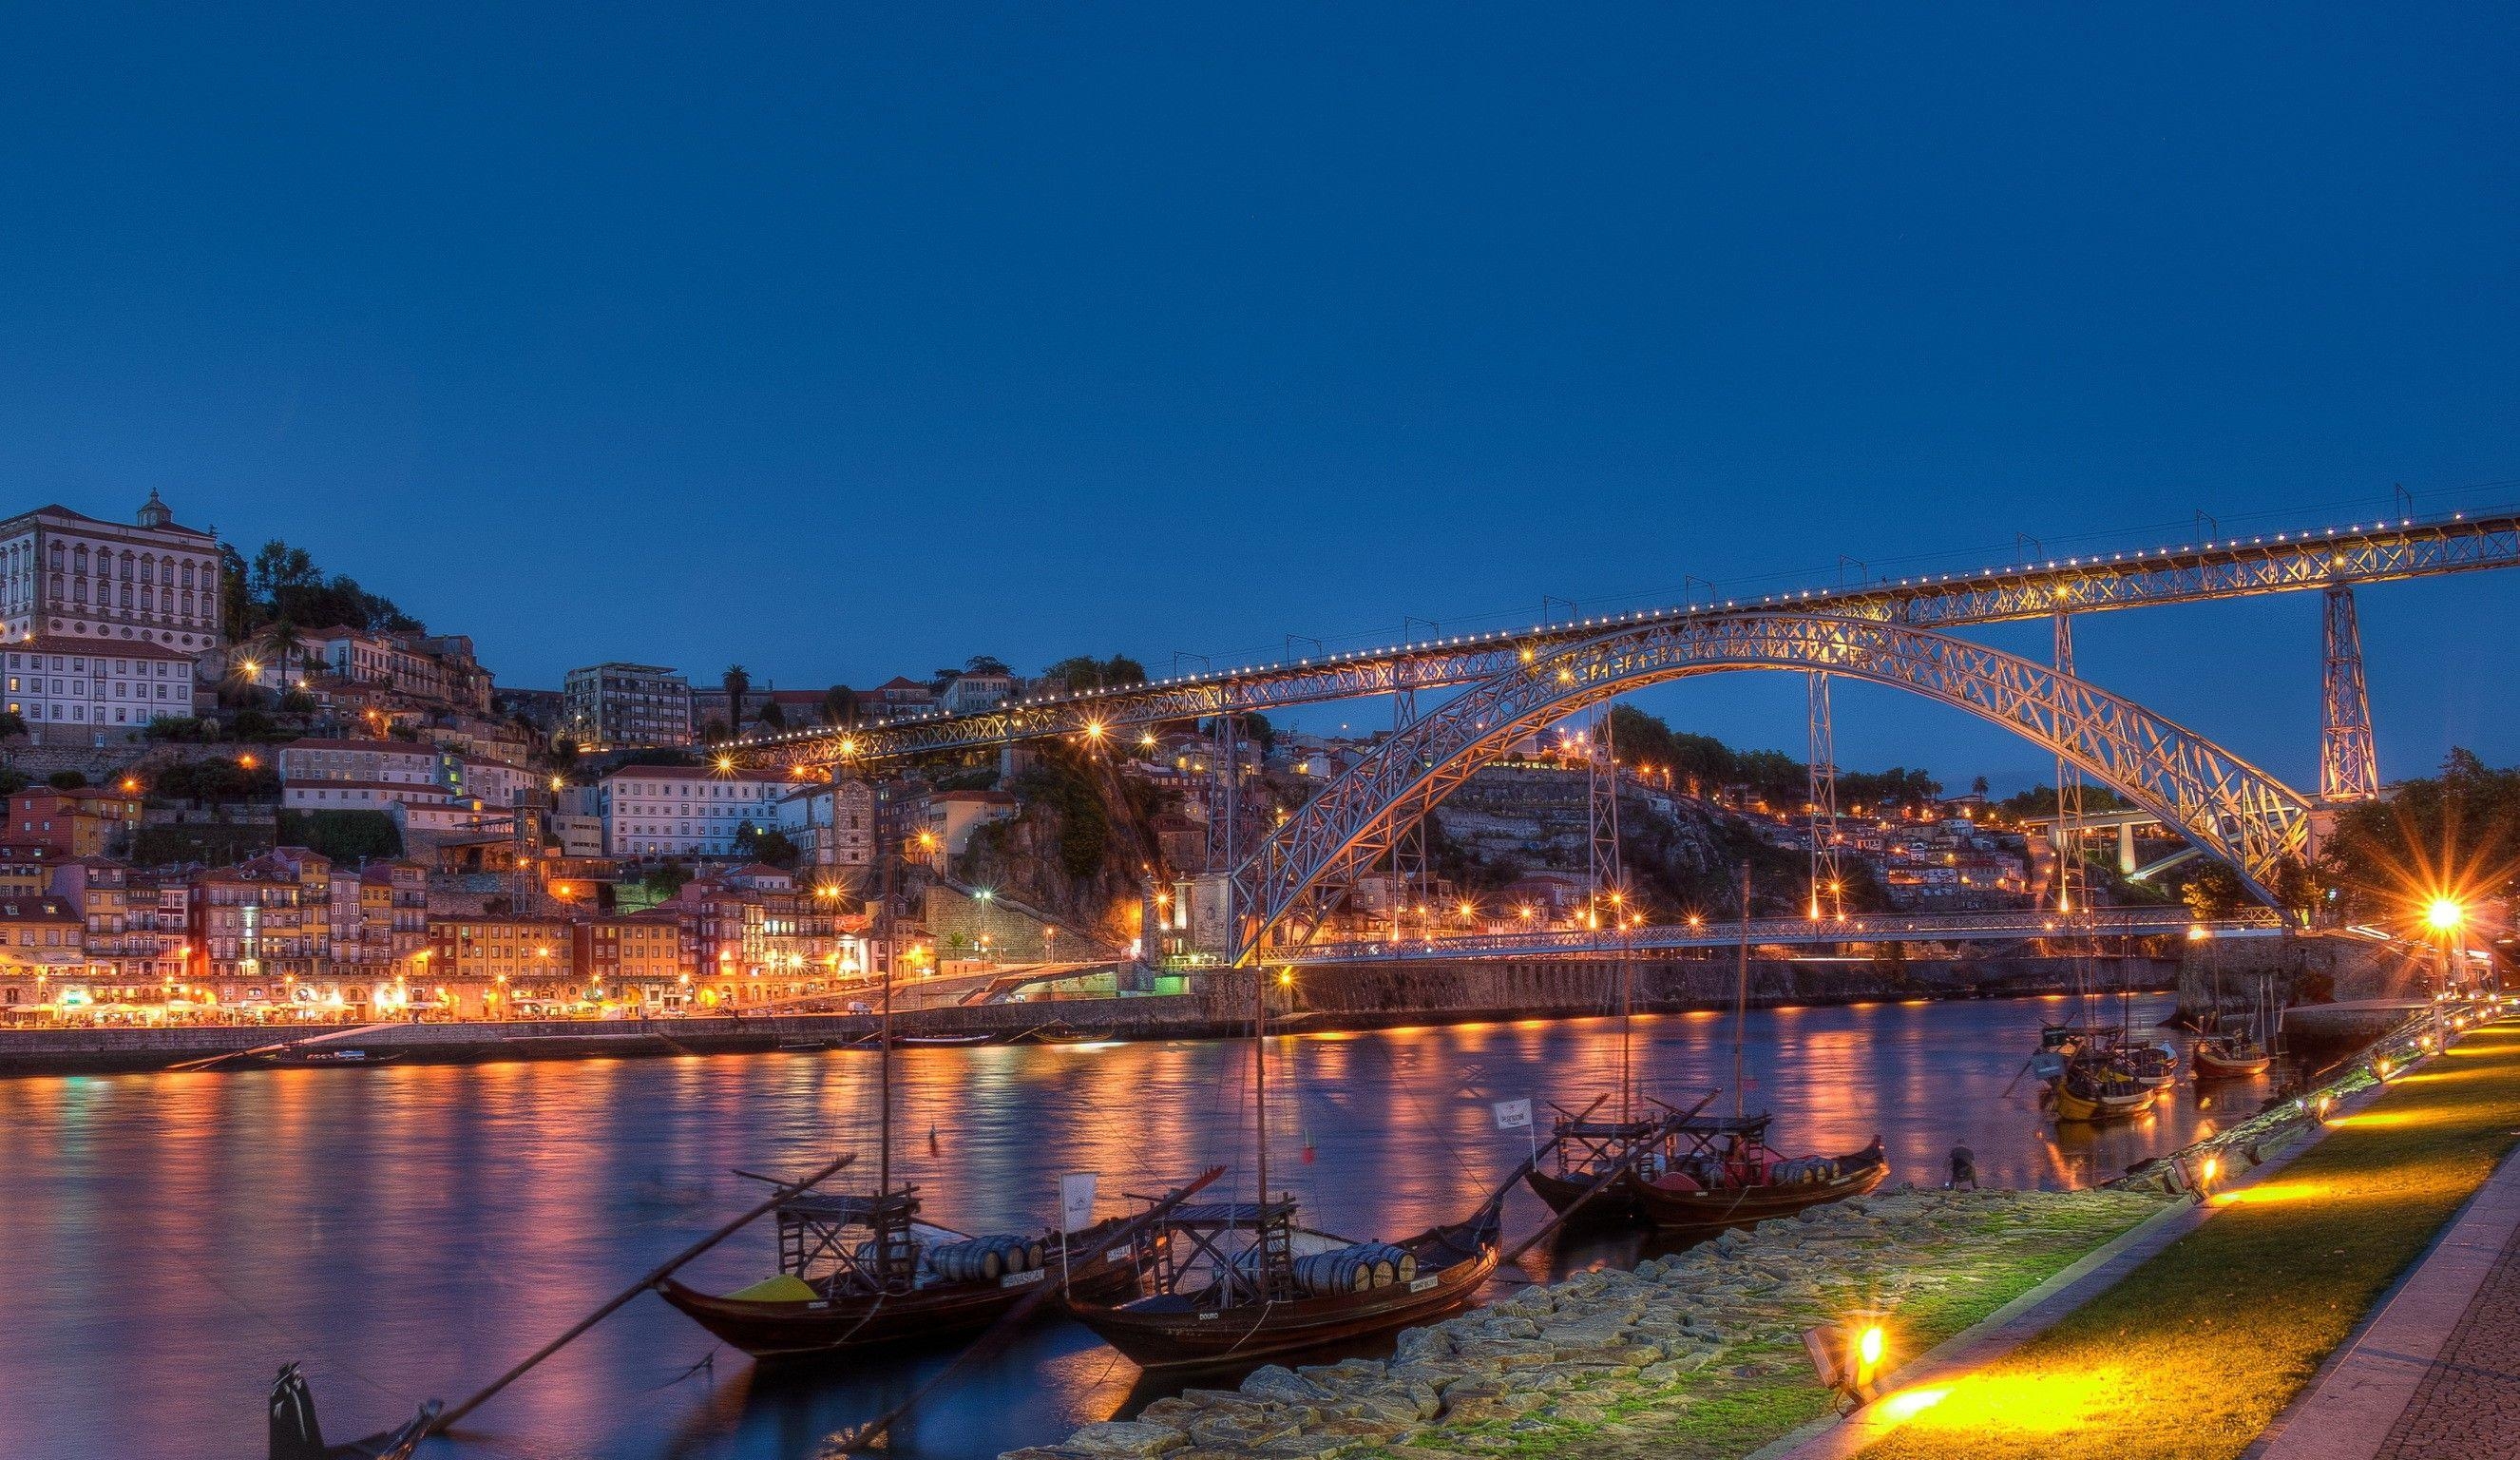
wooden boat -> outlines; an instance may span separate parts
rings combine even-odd
[[[995,1036],[984,1032],[970,1033],[932,1033],[896,1035],[892,1042],[897,1045],[909,1047],[957,1047],[989,1044]]]
[[[1666,1234],[1701,1234],[1739,1227],[1872,1191],[1886,1178],[1889,1163],[1877,1135],[1864,1150],[1839,1156],[1787,1158],[1766,1143],[1771,1116],[1693,1118],[1677,1125],[1675,1133],[1692,1146],[1658,1173],[1638,1182],[1634,1192],[1642,1217]]]
[[[424,1404],[414,1418],[396,1429],[340,1444],[326,1445],[316,1414],[311,1390],[297,1363],[284,1364],[274,1382],[269,1400],[268,1460],[408,1460],[434,1425],[442,1407],[434,1401]]]
[[[2118,1052],[2117,1067],[2139,1082],[2156,1089],[2165,1089],[2175,1084],[2179,1059],[2173,1049],[2157,1044],[2138,1044],[2121,1047]]]
[[[2092,1122],[2132,1118],[2149,1109],[2160,1090],[2101,1058],[2089,1058],[2070,1061],[2053,1087],[2056,1117],[2061,1120]]]
[[[1437,1227],[1392,1245],[1364,1244],[1295,1226],[1296,1203],[1279,1198],[1263,1209],[1249,1202],[1184,1205],[1165,1217],[1144,1242],[1148,1292],[1115,1304],[1070,1303],[1072,1314],[1143,1369],[1175,1369],[1254,1362],[1429,1321],[1464,1304],[1496,1267],[1500,1252],[1501,1199],[1466,1221]]]
[[[2194,1073],[2198,1079],[2225,1079],[2249,1077],[2266,1072],[2272,1060],[2267,1051],[2245,1035],[2225,1033],[2203,1036],[2196,1041],[2191,1052]]]
[[[918,1344],[974,1332],[993,1323],[1044,1283],[1077,1299],[1113,1299],[1136,1291],[1143,1255],[1125,1239],[1129,1219],[1113,1217],[1071,1233],[1049,1232],[1040,1237],[979,1238],[918,1221],[917,1187],[904,1185],[882,1198],[860,1194],[797,1197],[775,1209],[779,1230],[779,1275],[736,1293],[710,1296],[667,1277],[656,1285],[659,1296],[720,1339],[761,1360],[790,1359],[880,1345]]]
[[[1535,1163],[1526,1161],[1464,1221],[1430,1229],[1397,1243],[1363,1243],[1296,1226],[1297,1203],[1270,1192],[1268,1176],[1267,981],[1253,970],[1254,1201],[1178,1205],[1133,1238],[1144,1278],[1139,1296],[1112,1303],[1070,1301],[1071,1314],[1143,1369],[1179,1369],[1245,1363],[1345,1342],[1427,1321],[1463,1304],[1499,1264],[1504,1198]]]

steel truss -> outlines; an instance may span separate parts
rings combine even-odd
[[[2322,714],[2319,793],[2321,804],[2334,805],[2374,798],[2381,791],[2373,731],[2359,638],[2359,622],[2352,588],[2339,586],[2325,590],[2323,606]]]
[[[850,731],[803,730],[732,742],[719,749],[749,763],[823,765],[836,759],[882,759],[1214,715],[1400,693],[1453,689],[1484,681],[1613,629],[1649,624],[1708,623],[1752,614],[1789,612],[1940,628],[2036,618],[2055,614],[2176,604],[2520,567],[2520,512],[2426,522],[2411,520],[2341,529],[2017,566],[1986,571],[1688,606],[1515,631],[1424,640],[1373,651],[1297,660],[1107,690],[1034,698],[972,714],[909,720]]]
[[[2309,832],[2309,805],[2299,794],[2210,741],[2085,681],[2026,659],[1957,638],[1877,621],[1790,614],[1766,614],[1650,623],[1606,633],[1523,664],[1453,699],[1365,757],[1267,838],[1233,875],[1237,961],[1249,963],[1275,935],[1299,944],[1315,932],[1314,890],[1345,883],[1389,851],[1395,836],[1522,737],[1621,693],[1683,676],[1741,669],[1819,670],[1905,689],[1956,706],[2054,751],[2079,769],[2111,786],[2207,852],[2229,864],[2262,901],[2277,862],[2302,850]]]

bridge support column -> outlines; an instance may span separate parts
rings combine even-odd
[[[2323,591],[2323,658],[2319,802],[2329,807],[2376,798],[2380,790],[2375,745],[2359,639],[2359,623],[2352,588],[2340,585]]]
[[[2081,840],[2079,824],[2083,808],[2082,783],[2079,772],[2059,750],[2056,759],[2056,821],[2052,834],[2057,855],[2055,874],[2056,908],[2061,913],[2071,913],[2083,900],[2078,894],[2081,882]],[[2070,676],[2075,673],[2075,657],[2070,616],[2061,610],[2053,616],[2053,665],[2060,674]]]
[[[2131,822],[2122,822],[2119,828],[2119,867],[2122,874],[2132,876],[2138,868],[2136,847],[2135,825]]]
[[[1833,726],[1828,674],[1816,670],[1808,675],[1808,786],[1810,859],[1809,918],[1816,922],[1822,917],[1824,898],[1833,915],[1842,912],[1842,874],[1833,840],[1838,829],[1833,751]]]

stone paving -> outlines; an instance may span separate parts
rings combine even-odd
[[[2374,1460],[2520,1460],[2520,1230],[2515,1230],[2379,1449]]]

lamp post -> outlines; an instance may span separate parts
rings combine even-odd
[[[2424,912],[2424,924],[2440,939],[2442,964],[2442,992],[2452,992],[2454,981],[2453,942],[2458,941],[2466,920],[2466,909],[2460,901],[2449,895],[2439,895],[2429,901]]]

